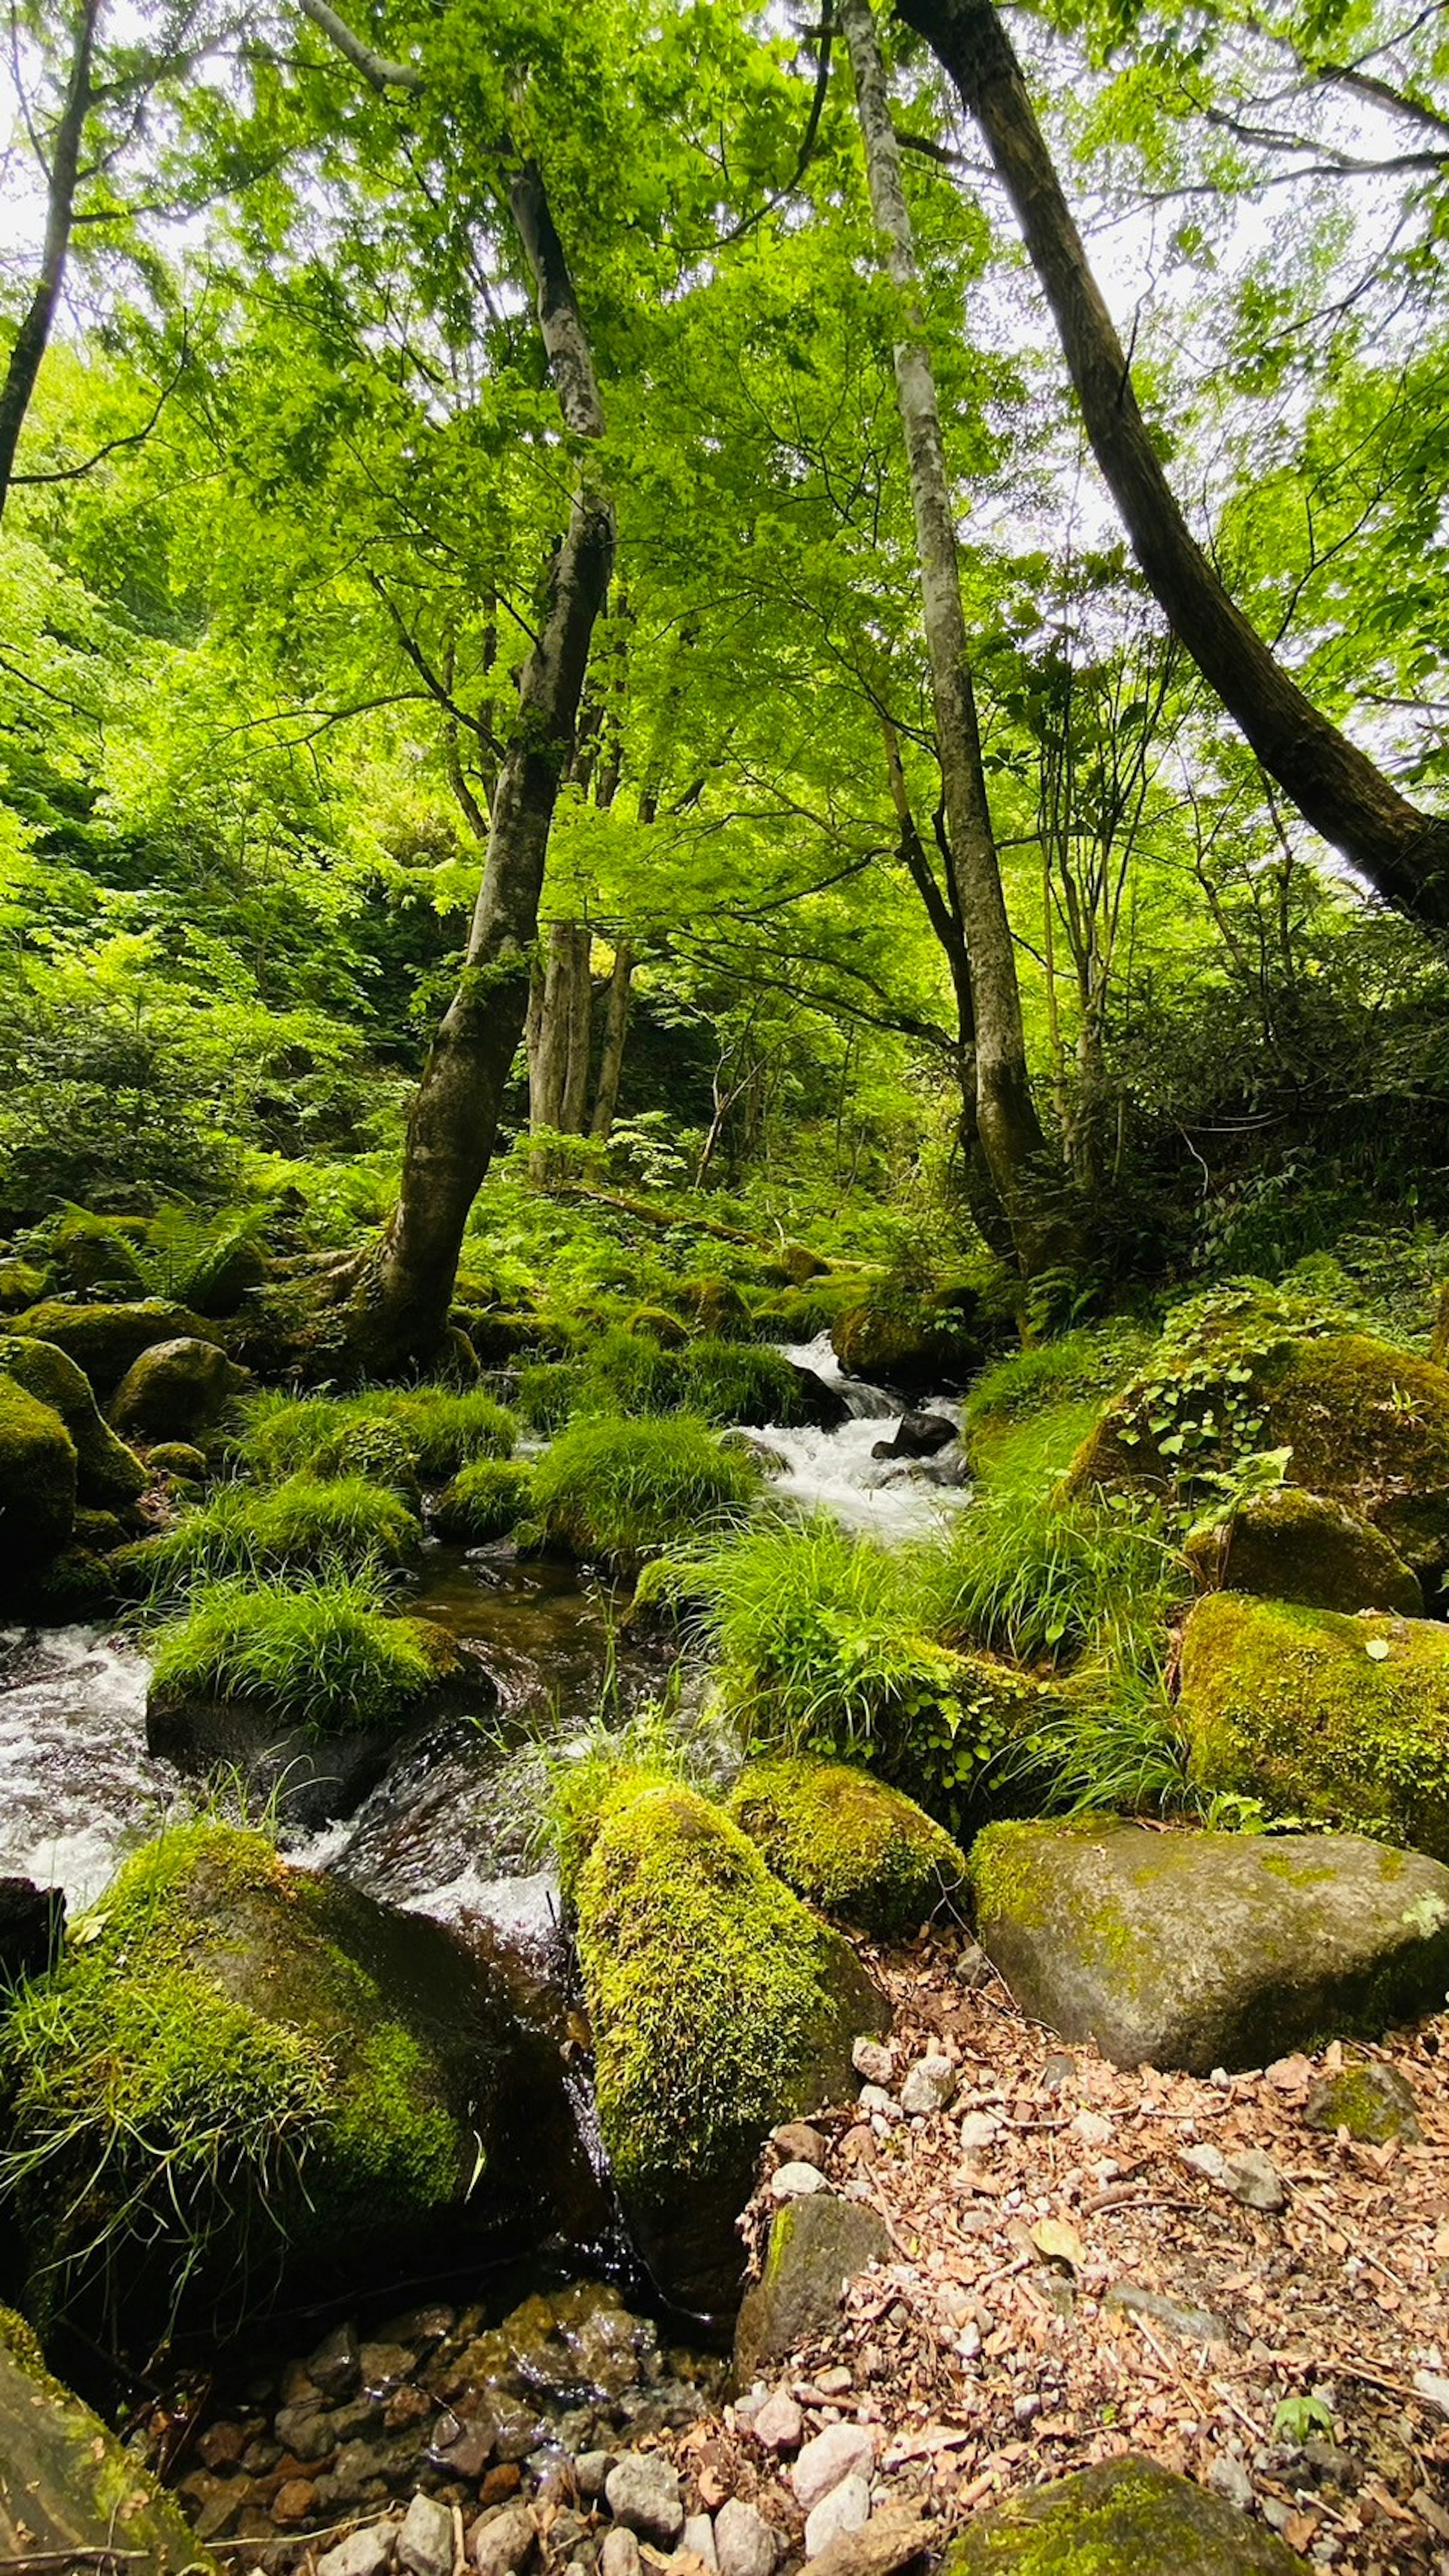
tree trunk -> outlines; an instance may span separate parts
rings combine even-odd
[[[567,990],[567,1066],[562,1103],[561,1125],[566,1134],[582,1135],[586,1130],[592,1035],[592,996],[590,972],[591,936],[586,924],[570,923],[570,965]]]
[[[590,1131],[595,1140],[608,1141],[617,1107],[628,1028],[634,955],[627,940],[618,941],[607,995],[601,1057]]]
[[[967,952],[974,1023],[977,1132],[1010,1225],[1019,1261],[1028,1276],[1062,1258],[1059,1231],[1042,1207],[1045,1149],[1029,1083],[1016,968],[984,778],[960,584],[955,530],[933,373],[920,332],[914,247],[871,0],[843,0],[842,20],[853,68],[873,211],[886,245],[886,270],[901,296],[908,335],[894,344],[894,368],[908,459],[920,570],[921,592],[956,907]]]
[[[50,153],[46,216],[40,272],[34,290],[11,347],[0,392],[0,517],[8,497],[18,444],[48,342],[62,286],[70,242],[83,132],[92,100],[92,65],[103,0],[80,0],[70,74]]]
[[[1144,573],[1170,623],[1270,774],[1317,832],[1343,853],[1376,893],[1431,932],[1449,928],[1449,823],[1420,811],[1308,700],[1232,600],[1189,530],[1163,472],[1137,402],[1128,363],[1067,205],[1012,47],[990,0],[895,0],[900,16],[930,44],[979,125],[1015,211],[1038,277],[1050,304],[1092,445]]]

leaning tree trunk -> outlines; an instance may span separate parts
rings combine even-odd
[[[961,591],[955,529],[933,372],[919,325],[919,299],[913,240],[871,0],[843,0],[842,19],[852,64],[874,216],[885,241],[887,272],[901,296],[906,333],[893,347],[897,395],[907,451],[919,562],[922,605],[956,905],[969,967],[975,1044],[977,1130],[1023,1269],[1029,1276],[1063,1257],[1060,1229],[1045,1209],[1047,1154],[1030,1087],[1015,961],[984,777]]]
[[[605,427],[590,345],[538,169],[529,161],[513,171],[508,188],[513,215],[536,285],[539,322],[565,424],[581,445],[578,479],[566,534],[552,566],[544,619],[520,679],[518,708],[495,788],[483,875],[458,988],[433,1041],[408,1121],[400,1194],[375,1261],[353,1296],[353,1344],[367,1365],[380,1371],[434,1356],[443,1338],[465,1223],[492,1156],[504,1092],[526,1018],[549,833],[560,783],[569,763],[595,623],[606,599],[614,555],[614,513],[589,452]]]
[[[1432,933],[1449,928],[1449,823],[1417,809],[1305,696],[1229,596],[1190,531],[1163,472],[1134,393],[1129,364],[1089,264],[1009,40],[990,0],[895,0],[900,16],[930,44],[982,131],[1018,219],[1038,277],[1050,304],[1092,445],[1145,576],[1170,622],[1260,760],[1310,824],[1345,855],[1377,894]]]
[[[49,158],[46,218],[38,279],[13,341],[0,387],[0,516],[8,496],[19,439],[38,378],[62,288],[72,231],[84,127],[93,99],[92,66],[103,0],[81,0],[69,78]]]

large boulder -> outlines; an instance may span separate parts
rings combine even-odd
[[[147,1470],[101,1416],[89,1380],[73,1358],[57,1346],[19,1333],[0,1337],[0,1371],[60,1416],[77,1452],[77,1498],[83,1506],[105,1511],[124,1511],[147,1486]]]
[[[831,1331],[832,1346],[842,1367],[854,1377],[895,1386],[908,1396],[965,1384],[986,1357],[986,1339],[980,1323],[981,1294],[973,1282],[954,1280],[930,1289],[910,1290],[894,1285],[878,1288],[835,1321]]]
[[[1065,2576],[1302,2576],[1304,2561],[1279,2538],[1225,2502],[1143,2455],[1129,2455],[1032,2489],[971,2520],[947,2555],[942,2576]]]
[[[130,1365],[108,1408],[113,1426],[123,1436],[143,1442],[193,1442],[215,1426],[233,1395],[246,1383],[246,1373],[236,1367],[216,1343],[199,1337],[181,1336],[148,1346]]]
[[[198,2543],[179,2507],[146,2473],[92,2410],[49,2373],[32,2330],[11,2311],[0,2308],[0,2554],[10,2566],[80,2563],[98,2566],[133,2563],[155,2576],[205,2576],[217,2563]]]
[[[1449,1569],[1449,1370],[1356,1330],[1340,1330],[1279,1292],[1250,1285],[1192,1300],[1172,1321],[1146,1366],[1106,1410],[1071,1466],[1069,1485],[1180,1490],[1205,1470],[1218,1470],[1243,1454],[1286,1448],[1295,1486],[1354,1504],[1430,1589]]]
[[[1388,1541],[1362,1514],[1343,1501],[1287,1486],[1243,1502],[1225,1521],[1190,1542],[1187,1552],[1205,1586],[1348,1613],[1370,1608],[1421,1617],[1425,1603],[1419,1579]]]
[[[602,1804],[577,1882],[578,1948],[595,2047],[598,2119],[627,2218],[656,2282],[677,2305],[707,2316],[734,2308],[743,2269],[734,2220],[748,2198],[762,2141],[774,2126],[854,2095],[851,2049],[855,2034],[884,2026],[885,2008],[850,1949],[774,1877],[740,1828],[700,1795],[670,1780],[626,1775]]]
[[[511,2256],[565,2225],[598,2223],[601,2210],[568,2104],[558,2048],[521,2030],[499,1979],[434,1922],[384,1906],[337,1881],[287,1866],[264,1836],[203,1822],[175,1828],[130,1857],[95,1908],[75,1926],[56,1971],[24,1990],[0,2040],[0,2074],[11,2103],[12,2199],[38,2299],[93,2322],[103,2302],[137,2341],[165,2325],[182,2293],[215,2325],[264,2304],[283,2279],[308,2287],[412,2277],[507,2247]]]
[[[65,1895],[59,1888],[41,1889],[26,1877],[0,1875],[0,2002],[5,1998],[5,1990],[47,1969],[59,1951],[65,1920]]]
[[[1443,1623],[1373,1614],[1354,1616],[1217,1593],[1196,1603],[1184,1631],[1181,1656],[1181,1709],[1194,1775],[1205,1787],[1259,1798],[1271,1812],[1382,1836],[1449,1861],[1449,1629]]]
[[[185,1307],[157,1298],[122,1304],[69,1304],[54,1298],[31,1308],[13,1320],[11,1331],[54,1344],[69,1355],[85,1373],[100,1403],[106,1404],[135,1360],[155,1344],[180,1337],[217,1340],[218,1333]]]
[[[1113,2063],[1207,2072],[1255,2066],[1337,2035],[1376,2035],[1393,2023],[1438,2010],[1449,1990],[1449,1870],[1430,1859],[1352,1837],[1245,1836],[1199,1831],[1160,1833],[1108,1819],[1066,1824],[998,1823],[977,1838],[970,1865],[980,1939],[1020,2007],[1070,2041],[1093,2040]]]
[[[801,2195],[781,2208],[774,2218],[761,2276],[746,2293],[735,2329],[734,2363],[737,2385],[747,2388],[762,2368],[784,2359],[804,2342],[829,2333],[837,2322],[847,2282],[874,2261],[889,2262],[893,2246],[883,2221],[875,2212],[828,2190]]]
[[[10,1575],[25,1576],[65,1546],[73,1526],[77,1495],[77,1452],[73,1441],[56,1409],[31,1395],[11,1377],[0,1375],[0,1570],[0,1590]]]
[[[852,1766],[800,1757],[777,1757],[748,1764],[731,1794],[730,1811],[779,1879],[830,1918],[879,1940],[895,1940],[916,1929],[963,1886],[966,1863],[953,1838],[906,1795]]]

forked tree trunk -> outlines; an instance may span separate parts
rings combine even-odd
[[[18,444],[48,343],[62,287],[72,231],[84,127],[93,99],[92,78],[94,50],[104,0],[80,0],[69,77],[50,151],[45,224],[39,276],[11,346],[0,388],[0,517],[8,496]]]
[[[607,995],[601,1054],[590,1132],[595,1140],[608,1141],[617,1108],[628,1029],[634,954],[627,939],[617,943]]]
[[[904,329],[893,350],[898,400],[907,451],[920,571],[921,593],[955,900],[969,968],[975,1046],[976,1126],[1022,1267],[1028,1276],[1064,1257],[1060,1229],[1044,1205],[1048,1192],[1045,1145],[1031,1092],[1014,955],[985,784],[961,590],[953,512],[933,373],[919,325],[919,294],[912,233],[871,0],[843,0],[842,21],[852,63],[873,213],[886,247],[885,266],[901,297]]]
[[[1129,364],[1087,259],[1010,42],[990,0],[895,0],[900,17],[927,40],[980,127],[1013,207],[1055,321],[1092,445],[1144,574],[1171,624],[1261,761],[1310,824],[1348,859],[1379,896],[1433,933],[1449,928],[1449,823],[1420,811],[1309,701],[1227,593],[1187,525],[1162,469],[1134,393]]]

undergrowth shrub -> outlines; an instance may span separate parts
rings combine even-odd
[[[632,1422],[609,1416],[572,1422],[537,1463],[533,1481],[533,1512],[547,1544],[626,1565],[727,1521],[743,1517],[759,1491],[762,1471],[750,1456],[723,1448],[704,1421],[678,1414]]]
[[[153,1694],[164,1699],[246,1700],[314,1733],[378,1726],[397,1721],[449,1671],[456,1660],[445,1634],[424,1622],[393,1616],[375,1578],[331,1571],[306,1582],[229,1580],[198,1592],[184,1616],[159,1630],[154,1643]]]

